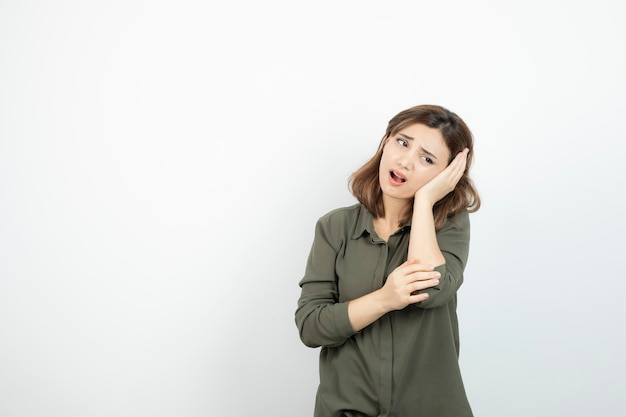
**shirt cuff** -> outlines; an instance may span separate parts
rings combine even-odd
[[[348,302],[344,302],[336,304],[335,319],[335,324],[337,332],[340,337],[348,338],[357,333],[352,327],[349,319],[348,310]]]

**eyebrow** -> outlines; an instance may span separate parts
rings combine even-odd
[[[420,146],[421,150],[422,151],[429,156],[436,160],[438,160],[438,158],[431,152]],[[414,138],[407,135],[403,133],[399,133],[399,135],[408,140],[414,140]]]

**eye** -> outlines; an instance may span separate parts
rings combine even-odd
[[[421,158],[426,162],[426,163],[431,165],[435,163],[434,162],[430,157],[426,156]]]
[[[404,147],[407,147],[408,145],[408,141],[405,140],[400,138],[397,138],[396,140],[398,144],[399,144]]]

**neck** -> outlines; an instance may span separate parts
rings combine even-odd
[[[385,215],[382,220],[391,227],[397,227],[401,226],[400,221],[406,214],[410,207],[410,203],[405,200],[388,199],[383,196],[383,200]]]

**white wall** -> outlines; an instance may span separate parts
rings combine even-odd
[[[473,216],[472,250],[459,306],[462,336],[461,364],[474,413],[480,417],[625,415],[626,407],[624,309],[624,185],[626,86],[626,31],[620,1],[313,1],[103,1],[29,1],[0,2],[0,416],[311,416],[317,378],[317,353],[299,342],[293,316],[315,220],[330,209],[354,202],[346,187],[348,175],[373,153],[389,118],[410,105],[439,103],[462,115],[476,136],[476,158],[473,173],[485,206]]]

